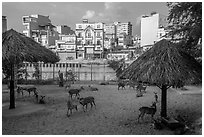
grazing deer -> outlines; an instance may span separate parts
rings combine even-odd
[[[41,95],[41,99],[39,100],[39,104],[45,104],[44,98],[46,97]]]
[[[135,83],[131,81],[129,83],[129,88],[133,87],[131,88],[135,89],[136,83]]]
[[[93,87],[89,85],[88,87],[89,87],[91,91],[98,91],[98,88],[94,87]]]
[[[94,103],[95,109],[96,107],[96,103],[95,105],[94,97],[90,96],[88,97],[82,98],[78,98],[79,102],[83,107],[83,110],[85,113],[84,106],[86,106],[86,110],[87,112],[87,108],[88,104],[90,104],[92,109]],[[92,103],[93,103],[93,104],[92,105]]]
[[[78,95],[80,98],[79,92],[84,89],[82,85],[80,89],[69,89],[68,92],[72,100],[72,96],[74,93],[76,98]]]
[[[68,117],[72,114],[72,110],[75,109],[77,110],[75,111],[78,111],[76,103],[75,105],[72,100],[68,99],[67,104],[67,117]]]
[[[146,85],[145,87],[140,84],[135,88],[138,90],[141,92],[141,91],[145,91],[146,89]]]
[[[145,114],[151,115],[153,121],[153,118],[157,110],[156,106],[156,102],[153,102],[152,106],[150,107],[142,107],[139,109],[140,113],[138,119],[138,123],[139,121],[140,116],[142,119],[142,121]]]
[[[125,82],[119,82],[118,85],[118,91],[121,86],[123,88],[121,89],[125,89],[125,84],[126,86]]]
[[[157,104],[158,100],[158,96],[156,92],[154,92],[155,101]]]

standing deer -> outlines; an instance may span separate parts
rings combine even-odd
[[[69,89],[68,92],[72,100],[72,95],[75,94],[75,97],[80,96],[79,93],[80,91],[84,89],[82,85],[80,89]]]
[[[155,96],[154,94],[155,100],[156,104],[158,101],[158,96],[156,92],[154,92]]]
[[[140,116],[142,119],[142,121],[145,114],[151,115],[153,121],[153,118],[157,110],[156,106],[156,102],[153,102],[151,107],[142,107],[139,109],[140,113],[138,119],[138,123],[139,121]]]
[[[79,102],[83,107],[83,110],[85,113],[84,106],[86,106],[86,110],[87,112],[87,108],[88,104],[90,104],[92,109],[93,105],[94,105],[96,109],[96,105],[94,99],[95,101],[94,97],[90,96],[87,97],[83,98],[78,98]],[[93,103],[93,104],[92,105],[92,103]]]
[[[78,111],[77,106],[77,104],[75,104],[74,105],[73,100],[68,99],[67,104],[67,117],[68,117],[72,114],[72,110],[75,109],[77,110],[75,111]]]

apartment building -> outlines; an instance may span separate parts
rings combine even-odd
[[[109,49],[112,47],[110,46],[115,46],[116,42],[116,24],[115,26],[112,22],[112,24],[105,24],[104,28],[105,34],[104,44],[104,48]]]
[[[132,46],[133,45],[132,41],[133,43],[132,36],[131,35],[127,35],[124,31],[123,33],[120,33],[118,37],[118,46],[120,46],[124,48],[125,50],[128,46]]]
[[[124,23],[118,22],[113,23],[116,24],[116,35],[118,38],[121,33],[126,33],[126,35],[128,35],[132,36],[132,26],[131,22]]]
[[[59,34],[59,40],[56,40],[56,52],[59,56],[60,58],[60,62],[69,62],[67,61],[76,59],[76,35],[74,34]]]
[[[167,26],[167,21],[166,19],[167,17],[158,13],[154,12],[152,12],[151,15],[146,15],[142,16],[141,21],[141,48],[142,46],[144,50],[147,50],[152,47],[153,44],[162,39],[164,38],[162,37],[168,33],[168,31],[165,27]]]
[[[7,31],[7,20],[6,16],[2,16],[2,33],[6,31]]]
[[[26,16],[23,16],[22,18],[22,22],[24,26],[23,34],[34,39],[37,43],[38,42],[44,46],[49,48],[50,45],[55,45],[55,40],[59,39],[58,38],[58,33],[54,30],[55,26],[52,24],[50,18],[49,20],[49,16],[37,15],[30,15]]]
[[[88,22],[87,18],[86,20],[85,18],[82,23],[77,23],[76,26],[76,31],[75,31],[77,38],[77,58],[87,58],[85,59],[94,58],[102,58],[103,54],[102,56],[104,45],[104,23],[100,22],[94,23],[96,22]]]

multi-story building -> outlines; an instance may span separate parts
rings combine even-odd
[[[116,25],[112,24],[105,24],[104,28],[105,34],[104,44],[104,48],[109,49],[112,47],[110,46],[115,46],[116,38]]]
[[[118,38],[121,33],[126,33],[126,35],[128,35],[132,36],[132,24],[130,22],[124,23],[117,22],[113,23],[116,24],[116,28],[117,32],[116,30],[116,35]]]
[[[144,47],[144,50],[151,48],[151,44],[152,45],[163,38],[164,35],[169,32],[164,28],[168,25],[167,24],[166,16],[159,14],[155,12],[152,12],[151,15],[147,16],[148,15],[142,16],[141,21],[141,47]]]
[[[64,35],[66,34],[59,34],[59,40],[56,40],[56,52],[59,56],[60,58],[60,62],[66,62],[70,60],[76,59],[76,35],[74,34],[70,34]]]
[[[2,33],[6,31],[7,31],[7,20],[6,16],[2,16]]]
[[[97,23],[92,23],[87,21],[89,20],[85,19],[84,19],[82,23],[80,23],[76,24],[76,33],[75,31],[77,38],[77,58],[87,58],[85,59],[92,58],[102,58],[102,55],[104,47],[104,23],[99,22]]]
[[[123,33],[120,33],[118,39],[118,46],[120,46],[124,48],[125,50],[128,46],[132,46],[133,45],[132,40],[132,36],[131,35],[127,35],[124,31]]]
[[[38,42],[44,46],[49,47],[51,45],[55,45],[55,40],[59,39],[58,38],[58,33],[55,31],[54,30],[55,26],[53,25],[52,24],[50,18],[49,20],[49,16],[37,15],[31,15],[27,16],[23,16],[22,19],[23,24],[25,28],[22,33],[29,37],[33,38],[34,40]]]

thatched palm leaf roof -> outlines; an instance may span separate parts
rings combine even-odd
[[[162,40],[158,42],[152,47],[152,48],[143,54],[136,60],[127,68],[124,70],[120,76],[128,78],[135,81],[143,81],[148,82],[159,85],[173,85],[178,82],[180,81],[187,82],[193,82],[197,81],[197,82],[202,80],[202,66],[192,57],[186,53],[178,46],[166,40]]]
[[[11,29],[11,30],[4,32],[2,36],[2,58],[5,62],[5,60],[10,61],[14,59],[14,57],[17,61],[21,61],[36,62],[41,61],[47,63],[54,63],[59,61],[59,57],[57,56],[51,51],[42,46],[31,38],[27,37],[24,35],[15,31],[16,30]]]

